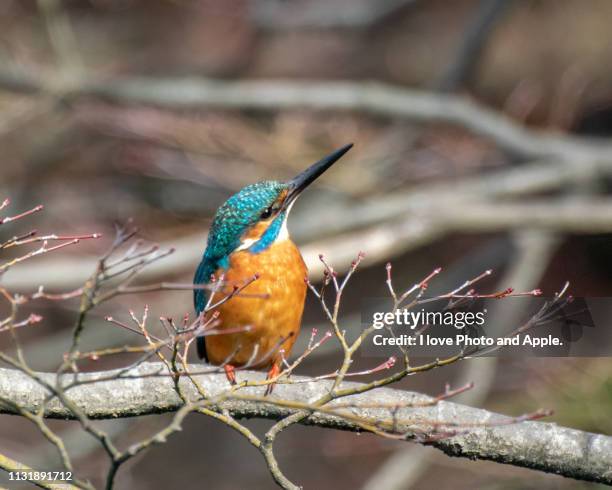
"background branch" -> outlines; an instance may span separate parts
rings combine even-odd
[[[308,239],[302,250],[313,281],[320,279],[324,269],[317,257],[322,252],[340,268],[348,266],[353,259],[353,250],[368,250],[368,265],[386,260],[430,242],[452,231],[487,232],[539,227],[560,232],[594,234],[611,231],[610,217],[612,206],[609,200],[581,198],[495,203],[496,199],[518,198],[541,192],[552,191],[568,185],[590,181],[609,174],[612,170],[612,158],[609,162],[604,161],[547,163],[541,162],[491,173],[477,178],[467,178],[455,184],[431,184],[411,193],[395,192],[360,204],[354,202],[336,203],[334,215],[329,218],[327,213],[311,213],[292,222],[291,229],[297,241],[302,243]],[[35,289],[42,283],[50,290],[71,288],[84,282],[95,266],[95,259],[75,257],[57,258],[47,261],[39,260],[34,264],[24,263],[18,273],[8,272],[3,279],[5,287],[21,290]],[[139,276],[144,280],[155,280],[194,268],[200,258],[206,237],[203,232],[160,244],[161,249],[175,248],[178,252],[148,267]],[[70,271],[58,275],[57,270]]]
[[[96,83],[94,74],[84,75],[86,81],[61,88],[54,80],[45,78],[43,74],[33,74],[9,65],[0,72],[1,88],[32,94],[57,96],[66,102],[86,99],[128,104],[144,104],[174,109],[214,107],[228,109],[276,110],[306,108],[311,110],[346,111],[359,111],[373,115],[407,119],[422,122],[443,122],[455,124],[494,141],[502,148],[515,155],[530,158],[557,157],[561,159],[612,159],[612,145],[582,138],[529,129],[500,113],[461,96],[407,89],[376,82],[336,82],[314,81],[302,82],[275,80],[245,81],[219,81],[203,78],[160,78],[124,77]]]

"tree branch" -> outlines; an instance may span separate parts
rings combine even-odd
[[[348,265],[353,258],[353,249],[367,250],[369,265],[385,260],[430,242],[451,231],[497,231],[519,227],[541,227],[559,232],[595,234],[610,231],[610,203],[605,200],[576,200],[572,208],[563,200],[526,202],[515,205],[508,203],[495,204],[495,200],[518,198],[608,176],[612,173],[611,163],[599,161],[556,164],[541,162],[509,169],[474,178],[466,178],[457,183],[438,183],[425,186],[410,193],[394,192],[363,204],[356,203],[338,204],[332,219],[328,219],[325,213],[318,213],[316,221],[295,219],[291,231],[299,242],[310,239],[302,249],[312,280],[319,279],[323,270],[317,254],[324,252],[329,259],[340,267]],[[95,267],[95,259],[75,257],[57,258],[48,261],[40,260],[32,264],[22,264],[18,273],[7,272],[2,283],[7,287],[22,291],[34,289],[43,283],[49,290],[71,288],[84,282]],[[203,232],[160,244],[161,249],[174,248],[181,251],[145,268],[140,276],[142,280],[152,281],[194,268],[201,256],[206,239]],[[476,216],[484,222],[474,222]],[[61,275],[57,271],[71,271]]]
[[[502,415],[445,401],[431,406],[394,409],[393,405],[422,405],[432,401],[430,397],[412,392],[381,388],[374,391],[342,399],[340,403],[352,402],[351,414],[367,421],[393,420],[398,430],[409,432],[413,427],[437,421],[475,427],[468,432],[461,431],[458,435],[437,441],[433,444],[448,455],[488,460],[555,473],[572,478],[612,484],[612,437],[594,434],[557,426],[556,424],[530,421],[504,426],[510,419]],[[85,383],[70,389],[66,394],[89,418],[106,419],[175,411],[183,405],[163,363],[148,363],[137,367],[119,379],[96,381],[113,375],[113,371],[64,375],[67,381],[78,380]],[[194,376],[210,396],[207,408],[217,411],[226,410],[235,417],[278,420],[301,410],[290,405],[307,404],[328,392],[333,381],[307,382],[308,378],[294,376],[289,384],[278,383],[273,396],[263,401],[255,399],[263,394],[264,387],[248,388],[239,391],[229,397],[227,381],[223,373]],[[19,404],[23,409],[34,411],[40,408],[48,394],[36,381],[16,370],[0,369],[0,397]],[[323,427],[360,432],[360,425],[327,413],[314,411],[300,423]],[[68,419],[75,418],[59,400],[53,400],[45,406],[45,417]],[[182,392],[196,400],[199,395],[191,382],[181,379]],[[245,371],[238,374],[242,379],[263,380],[263,373]],[[54,386],[57,380],[55,374],[43,373],[40,377]],[[0,408],[0,413],[14,413],[9,404]],[[203,367],[194,365],[189,368],[195,373]],[[345,382],[342,386],[347,388],[358,384]],[[325,408],[333,408],[334,401]]]
[[[216,107],[230,109],[274,110],[306,108],[313,110],[337,110],[360,111],[380,116],[395,117],[424,122],[444,122],[458,125],[470,131],[493,140],[502,148],[516,155],[529,158],[596,159],[612,160],[612,145],[587,139],[531,130],[496,112],[464,97],[413,90],[376,82],[340,82],[310,81],[304,82],[273,80],[249,81],[220,81],[198,77],[169,79],[136,77],[117,78],[101,82],[94,82],[100,76],[90,76],[89,82],[81,82],[64,87],[53,77],[29,73],[18,67],[7,66],[0,71],[0,87],[24,93],[56,96],[67,102],[84,98],[119,103],[139,103],[174,109]]]

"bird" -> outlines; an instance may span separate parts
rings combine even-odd
[[[248,185],[230,197],[216,212],[209,231],[206,247],[194,277],[194,285],[210,285],[207,289],[195,287],[193,297],[196,314],[204,321],[214,315],[214,332],[200,332],[196,339],[198,357],[214,365],[222,365],[230,383],[236,384],[235,368],[247,366],[253,369],[269,369],[266,379],[272,379],[280,373],[283,360],[288,357],[299,334],[307,289],[307,268],[298,247],[290,238],[287,223],[292,207],[304,190],[353,147],[351,142],[318,161],[289,181],[263,181]],[[212,304],[219,304],[213,311],[204,311]],[[269,383],[265,394],[271,393],[273,384]]]

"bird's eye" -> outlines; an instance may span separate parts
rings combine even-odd
[[[261,219],[268,219],[272,214],[272,208],[270,207],[264,210],[261,215]]]

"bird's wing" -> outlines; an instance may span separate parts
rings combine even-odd
[[[209,284],[211,275],[215,272],[217,267],[214,262],[204,257],[197,268],[194,278],[194,284]],[[197,316],[206,308],[207,298],[206,290],[200,289],[194,289],[194,305]],[[206,350],[206,344],[204,335],[196,338],[197,352],[200,359],[205,359],[208,363],[208,358]]]

